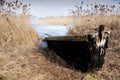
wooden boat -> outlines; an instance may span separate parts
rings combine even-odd
[[[102,68],[102,67],[104,63],[104,58],[106,51],[106,50],[108,46],[108,37],[105,38],[106,42],[105,40],[104,46],[99,46],[96,44],[97,40],[96,42],[96,37],[100,35],[97,34],[87,34],[83,35],[79,35],[63,36],[47,37],[43,40],[47,42],[49,50],[52,50],[53,51],[64,60],[70,65],[76,67],[74,68],[79,69],[84,72],[88,71],[92,71],[97,69]]]

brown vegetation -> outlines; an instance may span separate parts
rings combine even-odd
[[[0,36],[0,53],[1,51],[6,52],[13,51],[17,49],[21,49],[22,47],[27,48],[38,48],[38,41],[40,37],[39,36],[37,32],[32,29],[30,22],[30,18],[27,13],[28,13],[28,12],[30,5],[29,3],[29,7],[27,4],[24,4],[18,1],[19,0],[12,1],[0,0],[0,33],[1,31]],[[3,7],[6,6],[5,8]],[[22,12],[17,12],[20,11]]]
[[[40,25],[43,24],[41,25],[46,24],[59,25],[68,25],[73,24],[74,20],[73,21],[72,17],[68,17],[70,16],[66,17],[51,17],[41,18],[40,21]]]
[[[41,49],[38,53],[38,50],[32,51],[36,48],[38,49],[38,41],[39,37],[38,35],[32,28],[29,21],[29,17],[23,16],[7,15],[2,16],[1,14],[0,19],[0,80],[120,80],[120,53],[120,33],[120,16],[101,16],[91,15],[79,17],[75,16],[69,17],[66,20],[66,17],[62,17],[60,20],[58,17],[56,22],[56,18],[51,19],[46,23],[53,24],[60,24],[67,25],[71,24],[75,25],[68,31],[68,35],[81,34],[85,34],[93,32],[95,32],[95,30],[98,26],[100,24],[106,24],[110,26],[111,30],[111,32],[109,48],[105,57],[105,63],[102,69],[92,73],[81,73],[81,71],[77,70],[76,71],[73,67],[69,67],[62,59],[57,56],[52,52],[48,51],[47,53],[42,50]],[[28,48],[27,50],[23,52],[23,49],[25,49]],[[5,0],[0,0],[3,1]]]
[[[24,47],[24,48],[29,46],[29,48],[37,47],[38,43],[39,37],[38,33],[34,31],[35,30],[31,27],[30,22],[30,21],[29,17],[25,16],[0,16],[1,20],[0,18],[0,33],[1,31],[0,36],[0,51],[12,51],[19,48]]]

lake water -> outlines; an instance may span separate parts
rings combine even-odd
[[[39,18],[35,17],[32,17],[31,21],[32,25],[33,28],[38,32],[41,37],[40,44],[42,48],[46,48],[47,47],[47,43],[41,41],[46,37],[53,36],[65,36],[67,32],[70,27],[69,26],[57,25],[39,25]]]

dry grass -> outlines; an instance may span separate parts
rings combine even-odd
[[[55,25],[68,25],[73,24],[74,20],[73,21],[72,17],[67,16],[69,17],[53,17],[41,18],[40,21],[40,25],[43,24],[41,25],[45,24],[44,25],[48,24]]]
[[[92,73],[81,73],[81,71],[77,70],[76,70],[72,67],[68,66],[64,61],[53,52],[47,51],[46,53],[42,50],[33,52],[33,49],[38,49],[38,44],[39,36],[32,28],[30,24],[30,20],[29,17],[23,16],[0,16],[0,80],[120,80],[120,30],[120,16],[101,16],[89,15],[91,16],[73,17],[75,16],[71,17],[70,16],[66,17],[54,17],[42,18],[40,22],[40,24],[44,24],[65,25],[71,25],[74,27],[70,29],[69,28],[68,35],[70,35],[88,33],[95,32],[95,30],[98,26],[100,24],[106,24],[110,26],[112,32],[111,35],[109,44],[109,48],[105,57],[105,64],[104,64],[102,69]],[[10,8],[14,7],[17,5],[21,5],[19,4],[18,0],[16,0],[16,4],[16,5]],[[20,6],[24,6],[26,12],[27,9],[27,5],[22,5]],[[93,10],[98,10],[96,6]],[[92,8],[96,5],[91,5]],[[8,13],[12,15],[13,12]],[[108,9],[107,7],[104,9]],[[113,6],[113,10],[114,12],[114,8]],[[12,0],[11,5],[13,2]],[[6,3],[1,3],[4,4]],[[22,13],[25,14],[24,12]]]
[[[105,57],[105,63],[103,66],[103,68],[95,72],[91,73],[81,73],[81,71],[77,70],[76,70],[72,67],[68,66],[65,62],[54,53],[49,51],[45,52],[42,50],[33,52],[29,51],[24,52],[19,50],[18,52],[16,49],[16,47],[35,47],[34,45],[36,44],[38,40],[38,36],[30,26],[29,21],[29,19],[25,17],[13,17],[9,16],[7,22],[7,19],[3,17],[1,17],[0,22],[0,26],[1,30],[0,39],[0,64],[0,80],[120,80],[120,53],[120,47],[119,40],[120,42],[119,35],[120,37],[119,31],[120,27],[119,16],[115,16],[111,18],[107,17],[99,17],[93,18],[93,16],[85,17],[80,21],[81,25],[78,25],[69,30],[68,34],[80,34],[94,32],[95,30],[98,26],[96,25],[99,25],[100,21],[102,21],[101,23],[106,21],[109,26],[110,26],[112,30],[111,29],[112,32],[110,40],[110,44],[109,48]],[[10,51],[10,49],[15,51],[5,53],[4,50]]]
[[[75,68],[68,67],[65,63],[60,61],[61,60],[60,58],[56,59],[55,59],[56,57],[52,55],[52,58],[50,53],[48,53],[49,55],[45,57],[44,52],[40,51],[40,52],[21,52],[10,53],[4,54],[5,53],[0,53],[0,75],[1,73],[0,78],[2,80],[119,80],[120,78],[120,74],[119,76],[120,70],[120,62],[119,58],[120,58],[119,54],[115,54],[111,53],[106,55],[105,60],[106,58],[105,63],[102,69],[93,73],[81,73],[81,71],[77,70],[73,69]]]
[[[38,45],[39,36],[35,30],[34,32],[34,28],[33,30],[30,23],[30,18],[26,16],[0,16],[0,52],[3,51],[9,51],[7,52],[12,51],[18,48],[19,48],[19,49],[23,47],[26,48],[24,47],[28,48],[26,47],[31,48],[29,47],[33,48],[37,48],[38,47],[37,43]]]

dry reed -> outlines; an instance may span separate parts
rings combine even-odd
[[[30,18],[26,16],[0,16],[0,51],[9,51],[13,50],[12,51],[18,48],[27,47],[25,48],[30,47],[28,48],[38,47],[38,44],[39,36],[35,30],[34,32],[34,30],[31,26],[30,22]]]
[[[54,54],[50,55],[52,53],[48,53],[49,56],[46,58],[42,53],[30,53],[27,51],[23,53],[21,52],[12,52],[5,54],[0,52],[0,80],[46,80],[92,80],[119,80],[120,72],[119,64],[120,62],[119,57],[120,59],[119,54],[107,54],[107,56],[105,58],[106,60],[103,68],[100,70],[96,72],[92,73],[81,73],[80,71],[76,70],[67,68],[61,64],[60,62],[61,66],[56,61],[56,59],[52,59],[52,61],[46,59],[50,59],[48,57],[53,58],[57,58],[53,56],[55,55]],[[15,17],[15,16],[4,17],[0,16],[0,51],[5,51],[5,50],[9,51],[17,48],[24,47],[35,47],[34,45],[39,42],[38,41],[39,37],[37,33],[32,29],[30,24],[29,23],[29,18],[27,17],[19,16]],[[56,22],[55,18],[54,21],[50,23],[53,24],[76,24],[73,28],[69,30],[68,34],[80,34],[92,32],[94,31],[93,29],[97,28],[99,24],[108,24],[111,28],[112,33],[111,36],[110,40],[111,46],[113,45],[114,51],[116,51],[115,47],[119,46],[120,38],[119,40],[120,34],[119,35],[120,24],[120,20],[119,22],[120,16],[98,16],[90,15],[92,16],[74,17],[69,18],[69,20],[65,19],[62,18],[59,23],[59,17]],[[51,17],[51,19],[50,22],[52,19]]]

